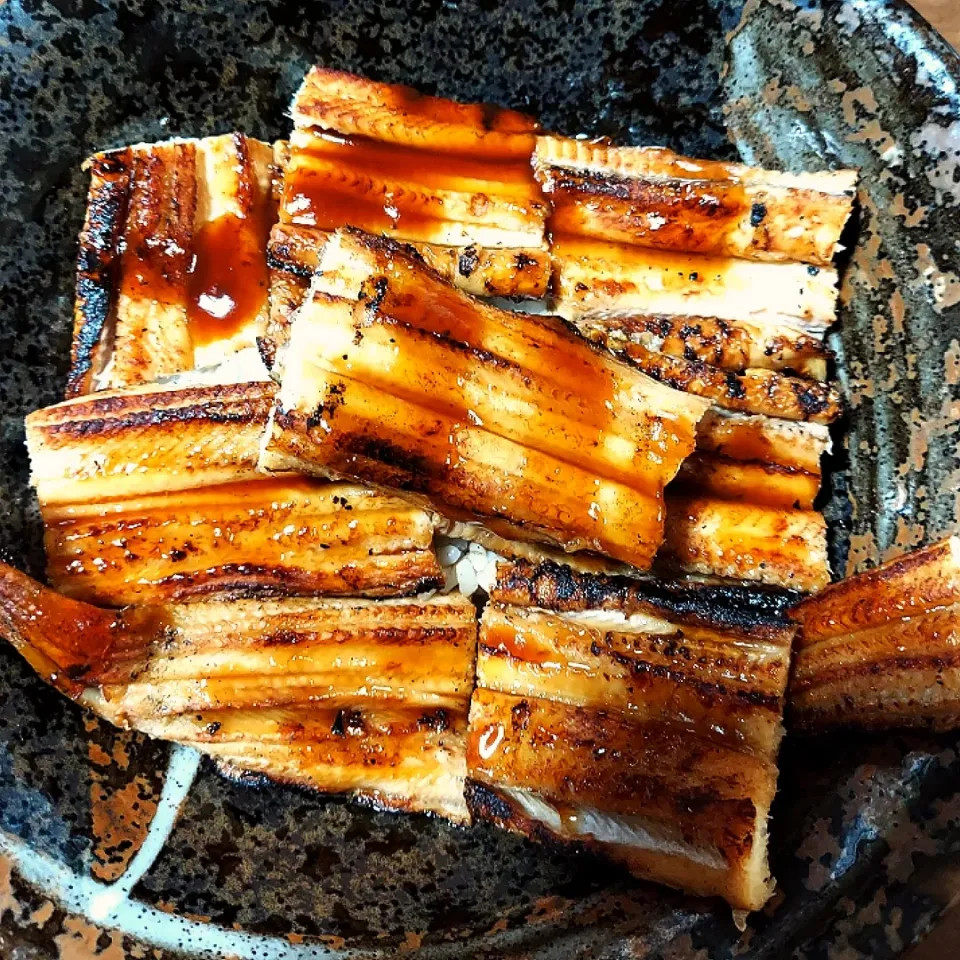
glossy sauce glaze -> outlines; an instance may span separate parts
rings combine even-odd
[[[360,135],[346,135],[321,130],[313,131],[309,145],[298,149],[299,157],[329,161],[346,165],[359,172],[379,178],[410,182],[439,189],[464,189],[463,180],[493,185],[499,193],[514,193],[534,199],[540,199],[540,192],[533,175],[528,156],[492,156],[481,150],[466,152],[428,149],[380,141]]]
[[[310,137],[309,145],[296,149],[285,178],[282,206],[285,218],[296,224],[331,231],[348,224],[376,234],[386,232],[410,240],[430,241],[439,237],[447,224],[458,221],[457,214],[445,208],[444,197],[436,191],[454,191],[462,194],[472,216],[484,216],[492,197],[508,200],[514,213],[537,220],[545,206],[527,158],[503,158],[461,154],[377,141],[363,136],[346,136],[319,130]]]
[[[585,421],[602,430],[610,425],[617,400],[617,384],[609,368],[595,351],[574,334],[565,330],[555,320],[499,310],[490,305],[481,303],[427,274],[420,265],[403,252],[388,251],[379,261],[378,267],[387,283],[378,289],[374,283],[368,292],[379,300],[379,307],[368,307],[369,322],[375,322],[378,313],[477,350],[481,360],[498,366],[513,365],[521,367],[525,376],[533,374],[558,388],[558,397],[588,398]]]
[[[740,230],[752,206],[743,187],[735,183],[707,183],[689,180],[669,181],[635,180],[612,175],[555,170],[549,191],[553,205],[550,232],[589,236],[603,240],[709,253],[727,253],[726,235]]]
[[[551,663],[557,666],[565,665],[566,658],[562,656],[560,650],[551,650],[548,644],[534,632],[528,632],[508,622],[491,622],[484,625],[481,641],[483,647],[495,652],[504,654],[512,659],[531,664],[542,665]]]
[[[194,236],[192,265],[188,280],[188,315],[190,334],[195,347],[230,338],[249,324],[261,313],[267,302],[269,283],[266,250],[275,210],[270,191],[259,183],[245,150],[239,149],[239,174],[242,191],[239,205],[243,213],[226,213],[203,224]]]
[[[132,169],[128,213],[122,240],[120,292],[136,301],[148,299],[167,304],[183,303],[190,262],[194,214],[196,206],[196,149],[192,143],[160,144],[148,151],[132,151]]]

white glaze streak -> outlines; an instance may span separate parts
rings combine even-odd
[[[155,813],[143,842],[124,872],[117,880],[94,895],[90,902],[89,917],[98,922],[109,918],[128,897],[134,887],[155,862],[171,833],[182,805],[195,779],[202,755],[193,749],[175,743],[171,750],[162,790]]]

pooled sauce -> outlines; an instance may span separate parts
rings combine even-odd
[[[204,224],[194,236],[193,246],[194,258],[192,270],[188,278],[188,316],[190,333],[195,348],[230,338],[255,319],[266,303],[269,287],[266,247],[271,224],[269,198],[256,186],[257,194],[250,217],[227,213]]]

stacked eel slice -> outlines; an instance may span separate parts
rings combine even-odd
[[[821,594],[802,601],[792,613],[799,625],[794,671],[791,680],[791,718],[798,728],[819,732],[838,727],[861,727],[865,728],[922,727],[934,730],[955,730],[960,720],[960,536],[954,536],[886,563],[863,574],[828,586]]]
[[[793,627],[786,618],[781,595],[743,588],[714,588],[580,574],[550,563],[536,567],[524,562],[499,566],[497,583],[481,619],[476,688],[470,710],[467,799],[474,814],[528,835],[577,842],[602,850],[637,874],[702,894],[720,894],[738,909],[758,909],[772,892],[766,853],[767,815],[776,789],[777,763]]]
[[[0,628],[38,673],[64,693],[114,724],[197,747],[236,772],[251,772],[329,792],[346,792],[382,808],[436,812],[460,823],[468,819],[464,798],[466,711],[473,683],[476,637],[475,609],[461,596],[388,600],[291,598],[146,604],[116,612],[67,598],[0,563]]]
[[[46,535],[50,590],[0,565],[0,627],[45,680],[112,722],[202,749],[225,768],[352,795],[387,808],[434,812],[462,823],[481,816],[531,835],[602,849],[637,874],[754,909],[770,894],[765,842],[793,627],[782,613],[797,591],[818,591],[827,581],[822,517],[813,510],[829,422],[839,410],[821,334],[833,318],[836,274],[830,262],[850,206],[853,174],[783,174],[543,135],[535,120],[509,110],[459,103],[316,68],[295,95],[291,138],[271,145],[238,134],[129,147],[93,156],[87,216],[80,239],[73,354],[66,401],[27,417],[27,439]],[[433,543],[438,532],[475,540],[518,560],[503,567],[480,626],[469,598],[435,593],[446,581]],[[551,298],[561,316],[511,312],[478,297]],[[759,581],[749,586],[645,577],[652,564],[673,570]]]
[[[544,542],[568,552],[595,551],[643,570],[650,566],[663,536],[663,488],[694,448],[697,424],[707,405],[703,400],[671,389],[596,350],[554,318],[525,316],[478,301],[441,280],[440,276],[393,241],[345,229],[327,241],[316,276],[275,369],[280,385],[260,464],[267,470],[293,470],[360,481],[396,489],[454,522],[478,523],[507,540]]]
[[[451,283],[480,296],[543,297],[547,291],[552,267],[544,230],[548,207],[533,176],[530,160],[539,126],[534,119],[511,110],[426,96],[406,87],[377,83],[339,71],[312,68],[295,96],[291,113],[295,128],[288,143],[282,146],[283,182],[278,221],[270,237],[269,254],[274,291],[271,330],[274,339],[283,339],[293,311],[301,302],[317,265],[318,253],[331,232],[346,225],[410,243],[430,266]]]
[[[476,621],[475,607],[460,595],[428,599],[422,594],[444,582],[433,546],[433,521],[424,511],[395,496],[350,483],[321,483],[293,474],[265,477],[256,471],[260,440],[273,402],[273,383],[249,383],[187,387],[152,385],[100,392],[33,413],[26,423],[33,475],[46,530],[48,576],[57,594],[8,569],[3,576],[0,620],[7,634],[41,675],[109,721],[199,748],[232,770],[246,770],[330,792],[347,792],[384,808],[431,811],[463,822],[466,718],[474,670]]]
[[[321,484],[293,474],[268,478],[256,472],[260,441],[273,400],[274,385],[254,382],[234,385],[101,392],[38,411],[26,418],[33,477],[44,521],[49,580],[58,590],[71,597],[107,606],[175,601],[211,594],[291,593],[334,596],[400,596],[439,586],[442,579],[433,549],[433,523],[423,511],[396,497],[351,484]]]
[[[821,336],[835,318],[837,274],[832,264],[854,197],[856,171],[791,175],[724,163],[692,160],[661,149],[635,148],[541,136],[533,163],[552,205],[551,242],[556,265],[557,309],[584,333],[648,375],[710,400],[714,410],[702,422],[696,455],[686,462],[670,493],[667,534],[661,556],[668,565],[690,572],[757,580],[804,590],[821,589],[829,580],[824,522],[812,505],[820,484],[820,456],[830,445],[826,426],[842,411],[838,390],[826,381],[827,354]]]
[[[86,220],[80,236],[72,359],[66,396],[77,396],[95,389],[125,387],[216,364],[248,347],[252,349],[265,330],[269,314],[269,279],[265,256],[267,237],[275,216],[273,147],[237,133],[203,139],[138,145],[94,155],[87,163],[91,176]]]

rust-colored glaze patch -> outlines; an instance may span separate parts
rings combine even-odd
[[[189,277],[187,311],[192,341],[195,347],[209,344],[228,337],[254,320],[263,308],[267,298],[269,282],[267,266],[264,255],[270,223],[266,215],[252,220],[230,215],[225,215],[203,225],[194,238],[195,266]]]

